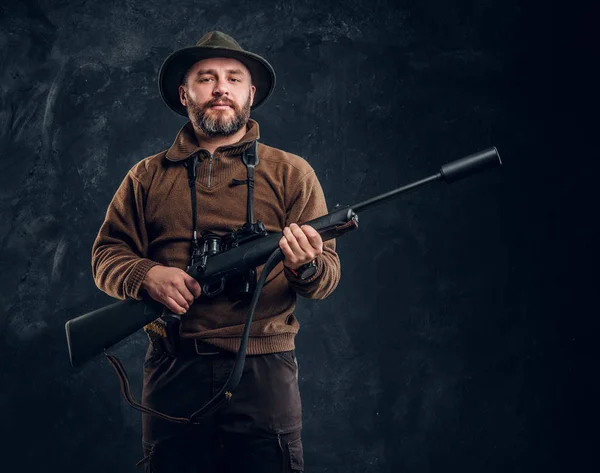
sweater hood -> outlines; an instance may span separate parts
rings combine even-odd
[[[192,124],[189,120],[179,131],[173,143],[166,153],[166,158],[171,161],[175,162],[184,160],[197,153],[201,160],[204,155],[208,156],[209,152],[199,146],[196,138]],[[252,145],[252,143],[260,138],[259,129],[259,125],[255,120],[249,119],[247,125],[247,133],[236,143],[229,145],[218,147],[215,151],[224,156],[233,156],[241,154]]]

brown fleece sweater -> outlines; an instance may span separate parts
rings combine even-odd
[[[198,234],[204,230],[224,234],[240,227],[246,220],[247,187],[232,185],[232,179],[246,180],[246,169],[241,159],[241,153],[260,137],[258,123],[250,119],[246,135],[236,144],[218,148],[213,155],[199,147],[190,122],[181,129],[170,149],[140,161],[128,173],[113,198],[92,249],[92,272],[97,286],[111,296],[119,299],[148,297],[140,287],[149,268],[159,264],[185,269],[190,257],[192,229],[192,214],[187,172],[182,162],[194,153],[198,154],[197,183]],[[301,281],[280,263],[266,280],[252,324],[247,354],[262,354],[293,349],[299,324],[294,314],[296,294],[313,299],[324,299],[336,288],[340,277],[340,263],[335,250],[335,240],[324,242],[324,252],[317,258],[318,272],[307,281]],[[301,157],[258,143],[259,163],[255,170],[254,219],[263,221],[269,233],[279,232],[292,223],[303,223],[327,213],[323,191],[311,166]],[[225,294],[212,299],[200,296],[182,318],[181,333],[183,337],[198,338],[227,350],[237,351],[249,304]]]

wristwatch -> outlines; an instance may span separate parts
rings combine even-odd
[[[317,271],[317,265],[316,260],[314,260],[305,264],[294,270],[294,269],[288,267],[287,269],[293,274],[301,280],[305,280],[313,276]]]

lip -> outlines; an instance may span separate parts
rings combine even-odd
[[[211,108],[213,109],[222,110],[224,110],[232,108],[228,105],[221,104],[217,105],[213,105]]]

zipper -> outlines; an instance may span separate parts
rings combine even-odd
[[[209,163],[208,180],[208,186],[206,187],[210,188],[211,184],[211,175],[212,169],[213,155],[211,152],[209,159]]]

